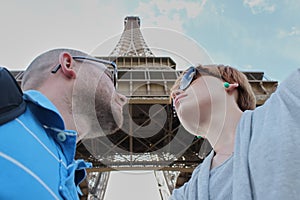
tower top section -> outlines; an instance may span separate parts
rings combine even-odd
[[[118,57],[122,56],[123,57],[129,56],[127,57],[154,57],[154,55],[146,43],[141,32],[140,27],[140,18],[136,16],[126,16],[124,20],[124,29],[120,39],[118,43],[112,52],[111,52],[110,56]]]
[[[126,18],[125,16],[124,23],[124,28],[125,30],[127,29],[131,29],[129,28],[131,27],[126,25],[129,24],[127,25],[131,24],[127,22],[129,21],[130,22],[132,23],[133,22],[136,22],[132,24],[134,25],[138,25],[137,26],[133,28],[140,28],[140,18],[137,16],[127,16]]]

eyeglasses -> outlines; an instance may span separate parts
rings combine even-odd
[[[91,57],[79,56],[73,56],[72,58],[75,60],[87,60],[100,63],[110,65],[113,67],[112,76],[112,80],[114,84],[115,89],[116,88],[117,80],[117,67],[116,63],[111,61],[100,59],[95,58]],[[57,66],[52,69],[51,73],[56,73],[61,67],[61,66],[59,63]]]
[[[179,85],[179,89],[184,90],[188,88],[192,82],[194,80],[195,80],[197,73],[209,75],[220,79],[221,77],[210,72],[208,70],[196,68],[193,66],[192,66],[187,69],[182,77]]]

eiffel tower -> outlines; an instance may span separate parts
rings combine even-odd
[[[170,56],[160,57],[156,56],[147,45],[141,32],[141,21],[139,17],[135,16],[127,16],[124,20],[124,29],[119,41],[108,57],[95,56],[97,57],[113,61],[118,65],[118,79],[117,90],[128,97],[129,101],[127,108],[126,108],[124,125],[122,129],[111,135],[94,139],[88,139],[78,144],[76,157],[93,163],[93,168],[88,170],[88,178],[80,185],[84,195],[80,199],[104,199],[110,172],[114,170],[153,170],[157,179],[158,188],[162,200],[167,200],[174,188],[179,187],[188,181],[194,168],[201,163],[211,148],[209,144],[202,139],[196,138],[189,134],[182,128],[178,119],[174,114],[169,99],[170,89],[182,71],[177,70],[175,61]],[[263,80],[264,72],[244,72],[248,79],[256,96],[258,106],[263,104],[266,100],[276,89],[277,81]],[[22,79],[23,71],[11,71],[19,83]]]
[[[176,71],[176,64],[172,58],[155,56],[146,43],[140,29],[141,22],[138,16],[129,16],[124,19],[124,29],[120,39],[116,46],[108,57],[100,57],[98,58],[114,61],[118,66],[118,82],[117,90],[129,98],[129,103],[128,108],[129,112],[125,119],[124,123],[126,127],[114,134],[106,137],[84,142],[78,146],[77,153],[77,157],[88,159],[93,163],[94,168],[89,171],[89,177],[87,180],[89,187],[89,195],[100,199],[104,198],[105,192],[109,178],[109,171],[114,170],[154,170],[162,199],[168,199],[176,183],[177,177],[180,171],[187,171],[191,172],[194,168],[202,159],[192,153],[192,149],[185,152],[190,146],[201,146],[202,140],[196,139],[184,130],[177,134],[180,124],[178,120],[174,115],[169,99],[170,89],[180,74],[180,71]],[[95,150],[90,148],[92,146],[103,147],[95,152]],[[183,160],[190,155],[193,157],[188,158],[189,163]],[[122,158],[118,157],[122,151]],[[182,156],[186,153],[185,157],[177,158]],[[110,148],[104,148],[108,146],[113,146]],[[151,117],[151,112],[155,115]],[[109,137],[109,142],[105,141]]]
[[[101,199],[104,197],[110,170],[154,170],[162,200],[167,200],[171,194],[173,189],[182,185],[189,179],[193,170],[205,157],[211,148],[208,142],[194,137],[185,131],[181,126],[179,121],[173,113],[172,107],[169,100],[170,89],[182,71],[176,70],[176,64],[171,57],[156,57],[146,44],[140,29],[141,22],[138,16],[129,16],[124,19],[124,30],[119,41],[116,46],[108,57],[98,57],[113,61],[117,64],[119,69],[118,76],[119,77],[117,90],[125,95],[129,98],[128,109],[130,113],[124,118],[131,119],[123,122],[128,126],[112,135],[108,136],[109,142],[105,142],[104,138],[100,138],[96,141],[87,141],[88,145],[79,145],[77,151],[77,156],[92,161],[94,168],[90,171],[89,180],[89,195]],[[256,95],[258,105],[261,105],[276,88],[277,81],[262,81],[263,77],[263,72],[244,72],[248,78]],[[96,153],[89,149],[88,150],[83,146],[102,146],[100,151],[99,147]],[[151,108],[157,107],[155,111],[157,115],[151,118]],[[161,115],[166,114],[164,119]]]

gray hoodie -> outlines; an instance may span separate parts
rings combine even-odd
[[[266,200],[283,199],[291,200],[294,199],[300,199],[300,156],[298,155],[300,152],[300,68],[279,85],[277,89],[265,103],[264,105],[257,108],[253,111],[245,111],[242,116],[236,131],[235,146],[235,150],[233,155],[221,165],[210,170],[211,161],[215,152],[211,152],[203,162],[194,171],[190,181],[186,183],[180,188],[174,190],[171,200],[203,200],[214,199],[218,200],[233,199],[237,200],[260,199]]]

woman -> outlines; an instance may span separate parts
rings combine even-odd
[[[276,92],[266,101],[264,105],[254,110],[255,106],[255,98],[247,79],[244,74],[229,66],[217,65],[191,67],[185,71],[172,88],[171,97],[181,124],[192,134],[206,138],[214,149],[194,171],[190,181],[180,188],[173,191],[172,200],[221,199],[298,199],[300,195],[300,159],[297,155],[300,150],[300,91],[298,87],[300,83],[300,69],[292,74],[288,79],[281,83]]]

